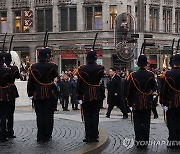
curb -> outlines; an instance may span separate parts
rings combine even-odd
[[[74,151],[73,154],[97,154],[99,153],[106,148],[109,143],[109,138],[107,132],[101,128],[99,128],[99,142],[95,143],[91,143],[87,144],[81,149],[77,150],[79,151]]]

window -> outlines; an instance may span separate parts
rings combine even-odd
[[[149,20],[150,24],[149,22],[150,26],[150,31],[158,31],[158,23],[159,19],[158,21],[159,14],[159,10],[156,8],[150,8],[150,12],[149,17],[150,15],[150,22]]]
[[[75,8],[61,8],[60,11],[61,15],[60,19],[61,17],[60,23],[61,21],[61,31],[73,31],[77,30],[77,9]]]
[[[102,30],[103,23],[102,22],[102,6],[98,6],[94,7],[87,7],[85,8],[86,14],[86,30],[94,30],[92,29],[97,30]]]
[[[163,10],[163,18],[164,28],[164,32],[171,32],[172,30],[172,10],[168,10],[170,9],[166,10]]]
[[[112,5],[111,7],[110,5],[110,28],[113,29],[114,29],[114,21],[117,15],[117,6],[116,5]]]
[[[29,26],[25,26],[24,23],[23,17],[22,16],[22,12],[21,11],[17,11],[16,13],[15,11],[15,33],[28,33],[29,31]]]
[[[7,31],[7,13],[6,12],[2,12],[0,15],[1,20],[0,29],[0,33],[6,33]]]
[[[179,10],[175,12],[175,31],[176,33],[180,33],[180,10]]]
[[[37,10],[37,32],[45,32],[47,28],[49,30],[47,31],[52,31],[52,9],[45,9],[41,10]]]

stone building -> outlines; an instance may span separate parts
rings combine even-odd
[[[126,12],[132,16],[136,21],[138,18],[138,0],[0,0],[0,42],[2,45],[4,33],[8,33],[6,44],[6,49],[10,40],[10,35],[15,34],[14,41],[11,48],[16,51],[21,58],[29,57],[32,64],[36,61],[36,50],[40,49],[43,45],[44,34],[47,28],[49,32],[49,39],[48,44],[54,51],[53,59],[59,66],[59,71],[64,70],[70,67],[85,63],[86,51],[92,48],[94,37],[97,32],[99,33],[95,48],[98,53],[98,63],[105,65],[107,70],[113,66],[120,68],[127,67],[127,64],[117,58],[114,40],[114,21],[118,15]],[[172,43],[173,38],[175,38],[175,47],[177,44],[177,40],[179,39],[180,25],[180,0],[144,0],[144,33],[152,34],[154,38],[148,39],[152,42],[154,42],[162,49]],[[150,53],[149,58],[150,60],[155,67],[163,68],[163,58],[169,58],[169,53],[156,54]],[[138,48],[137,53],[144,39],[140,32],[140,37],[138,40]]]

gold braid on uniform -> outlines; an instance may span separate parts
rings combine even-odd
[[[140,103],[140,109],[148,108],[147,107],[147,102],[146,95],[148,95],[152,94],[152,92],[146,93],[140,90],[136,84],[132,76],[133,73],[131,73],[130,76],[132,79],[132,81],[135,87],[135,88],[143,95],[139,97]],[[150,79],[151,79],[151,78],[150,77]]]
[[[90,100],[91,102],[94,98],[96,100],[97,99],[96,88],[94,87],[99,87],[100,85],[101,84],[95,85],[91,84],[85,81],[83,77],[80,75],[79,70],[78,68],[77,72],[78,76],[82,79],[83,82],[89,86],[89,92]]]
[[[165,79],[170,88],[176,92],[180,93],[180,90],[178,90],[172,87],[172,85],[168,82],[167,78],[171,78],[170,77],[166,77],[165,75]]]

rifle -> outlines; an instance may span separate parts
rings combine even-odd
[[[5,40],[6,40],[7,33],[5,33],[3,41],[2,49],[2,53],[4,53]]]
[[[98,33],[96,33],[93,44],[91,51],[94,51],[95,45],[97,39]]]

